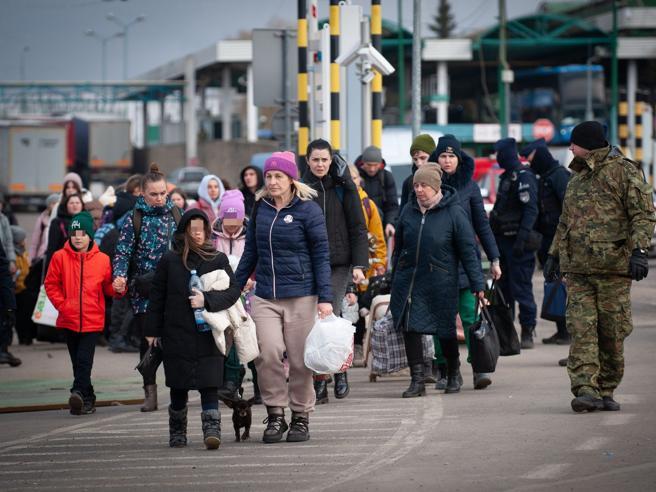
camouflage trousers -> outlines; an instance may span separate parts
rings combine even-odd
[[[633,329],[630,296],[631,278],[613,275],[592,275],[566,274],[568,297],[566,316],[566,324],[571,337],[571,342],[567,368],[571,383],[571,390],[575,397],[587,394],[597,397],[611,396],[621,381],[624,371],[623,342]]]

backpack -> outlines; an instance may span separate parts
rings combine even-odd
[[[142,222],[143,214],[141,210],[135,208],[133,211],[133,225],[135,241],[136,246],[139,242]],[[179,208],[175,205],[171,210],[176,226],[178,225],[181,219],[182,215]]]
[[[148,297],[152,280],[154,279],[155,271],[151,269],[151,271],[141,275],[136,276],[132,279],[132,283],[131,287],[136,290],[138,294],[144,297]],[[135,241],[135,246],[139,244],[139,243],[143,214],[141,210],[135,208],[133,211],[133,225]],[[180,211],[181,210],[174,206],[171,210],[176,226],[180,221],[182,216]]]

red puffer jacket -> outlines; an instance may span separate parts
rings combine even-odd
[[[59,313],[56,324],[58,328],[64,328],[83,333],[103,331],[105,323],[105,295],[110,296],[116,295],[112,287],[111,266],[109,257],[100,251],[95,242],[89,252],[75,252],[68,240],[63,248],[55,252],[50,263],[44,285],[48,297]]]

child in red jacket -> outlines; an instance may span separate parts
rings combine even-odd
[[[89,414],[95,412],[95,396],[91,380],[91,375],[96,343],[105,326],[105,296],[115,296],[111,277],[112,271],[109,257],[101,252],[93,241],[94,231],[92,216],[85,210],[72,217],[69,228],[69,239],[62,248],[53,255],[45,281],[45,288],[49,299],[58,311],[57,328],[66,330],[66,340],[73,368],[74,380],[69,401],[70,413],[74,415]]]

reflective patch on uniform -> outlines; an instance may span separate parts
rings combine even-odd
[[[529,187],[531,186],[527,183],[520,183],[518,189],[519,191],[527,189],[531,188]]]
[[[519,193],[519,198],[522,203],[528,203],[530,200],[530,194],[528,191],[524,191]]]

